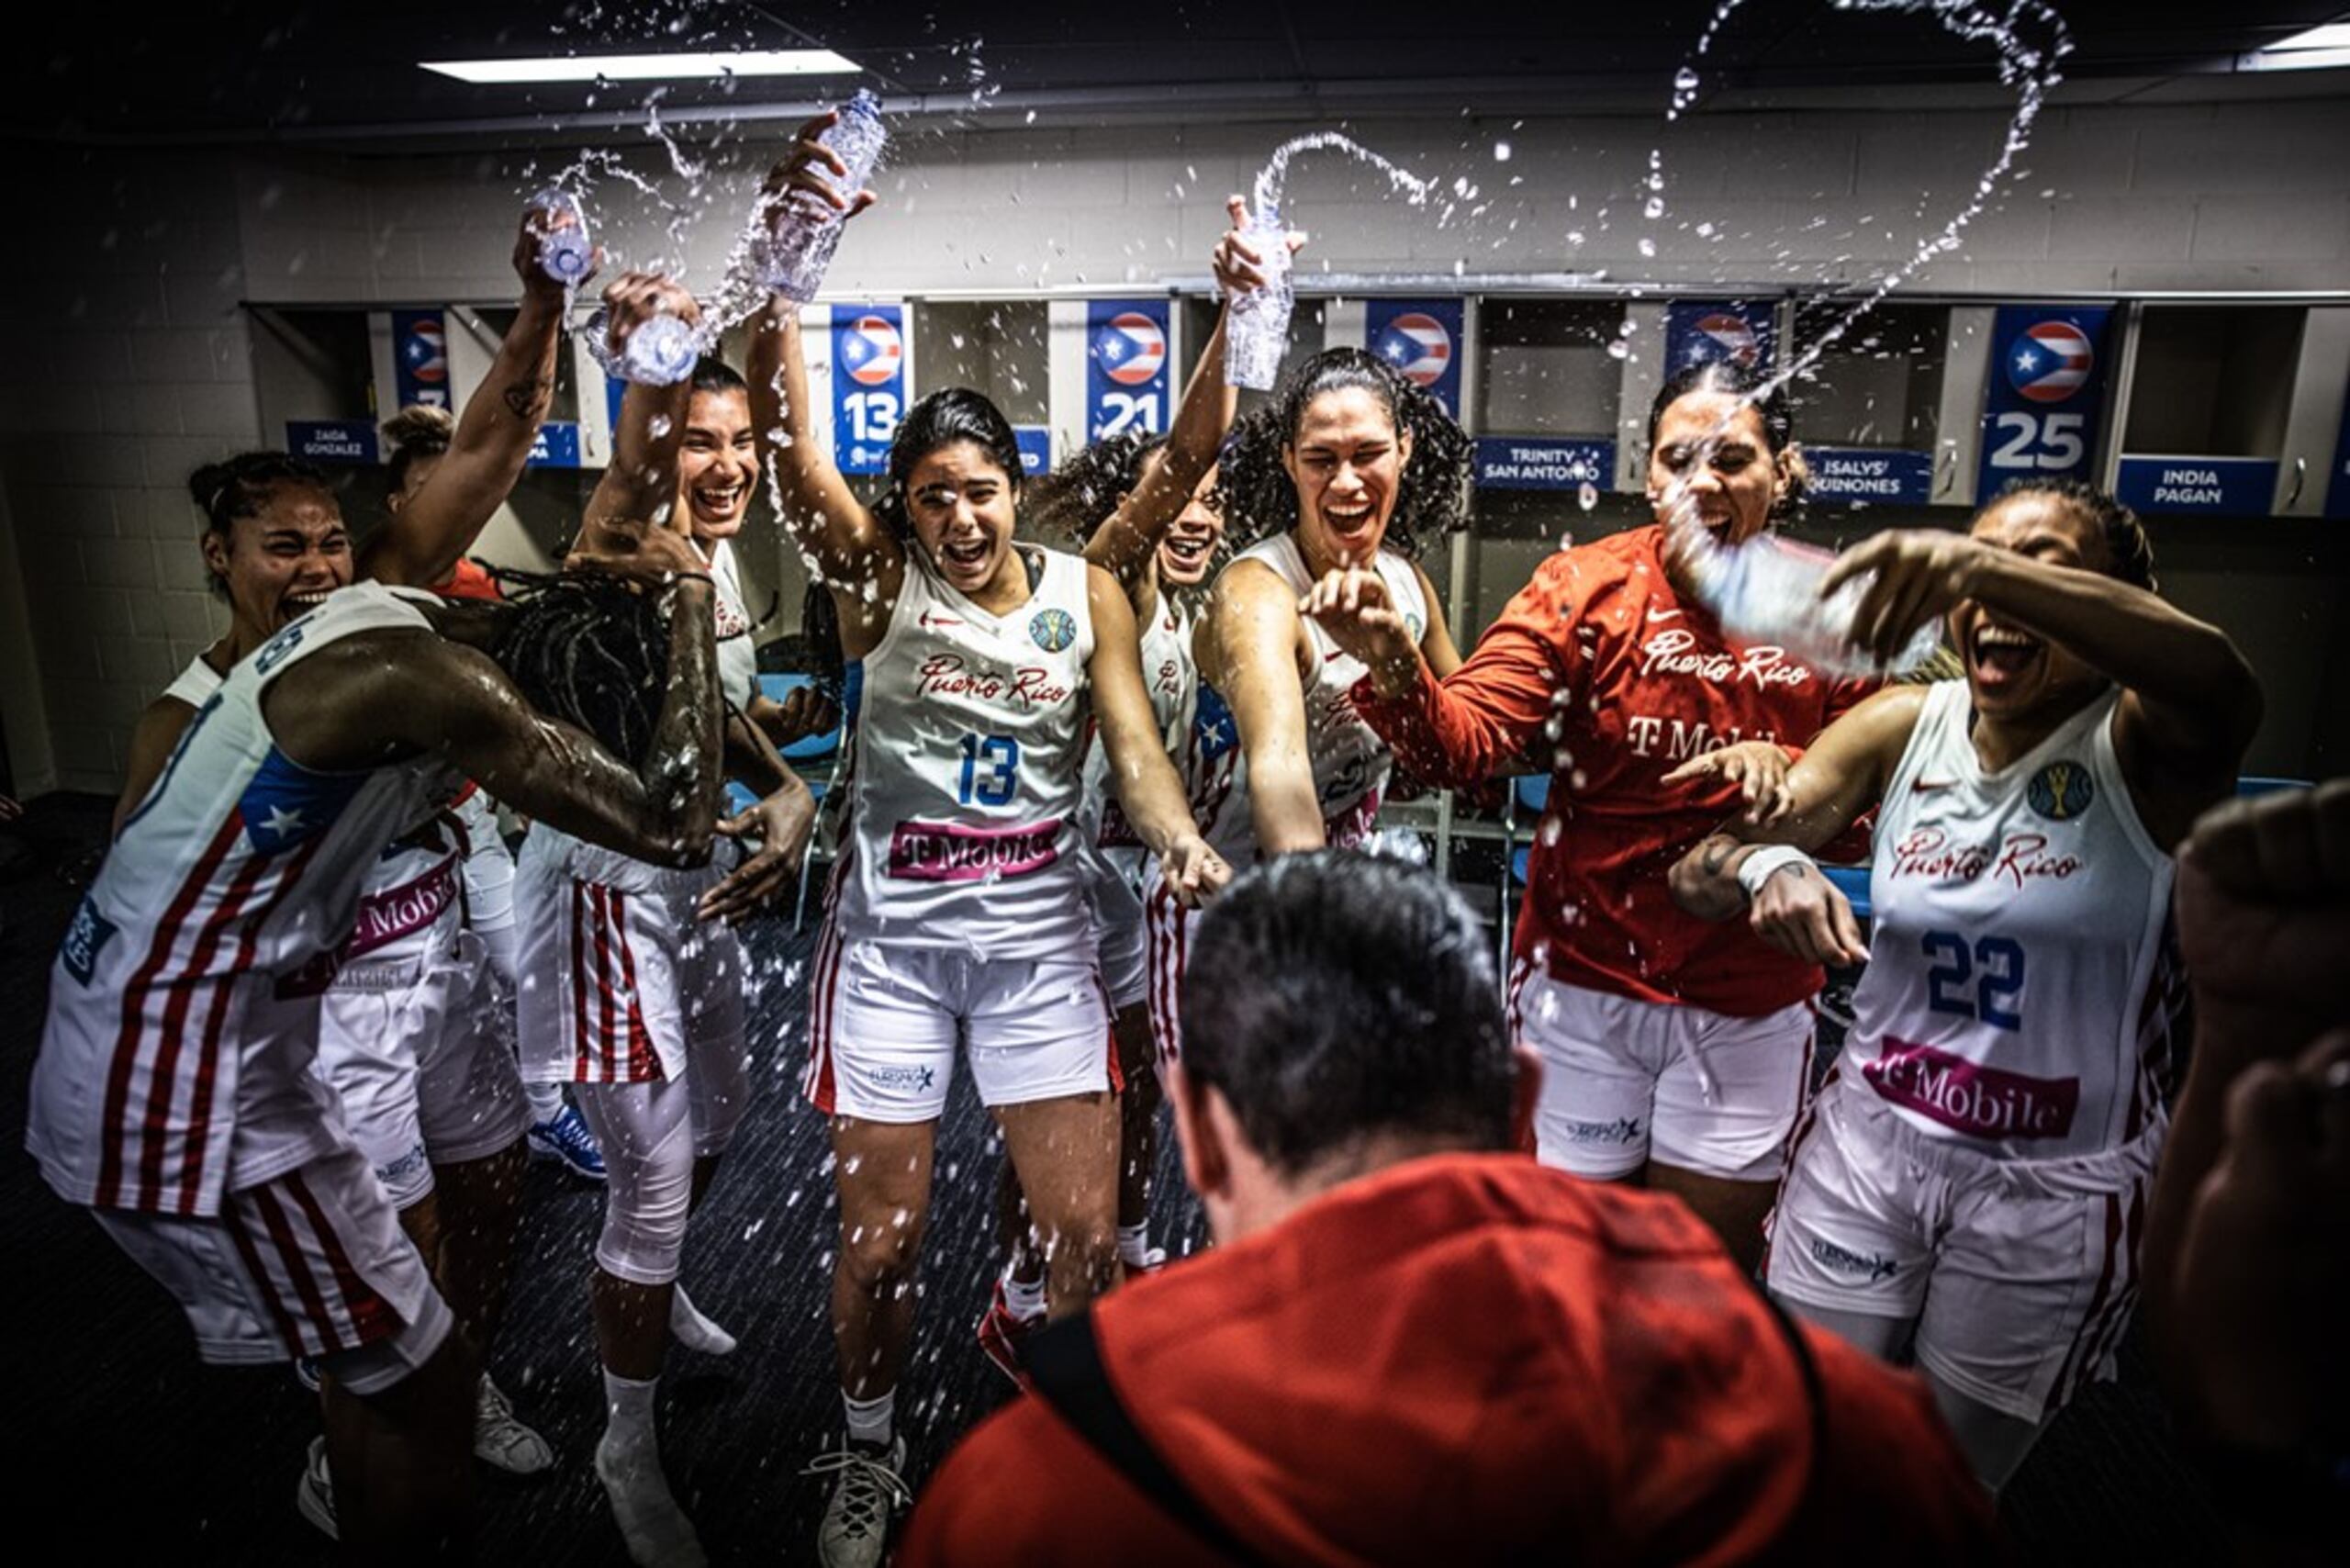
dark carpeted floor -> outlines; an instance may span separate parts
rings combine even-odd
[[[203,1367],[175,1306],[88,1219],[51,1196],[20,1148],[27,1080],[39,1036],[50,957],[79,893],[69,878],[104,834],[104,802],[51,796],[0,834],[0,1233],[7,1259],[5,1442],[18,1543],[54,1541],[37,1560],[108,1562],[159,1548],[173,1564],[323,1562],[330,1549],[297,1514],[292,1499],[317,1408],[289,1372]],[[822,1122],[797,1096],[810,940],[770,922],[753,935],[755,1102],[689,1239],[685,1275],[698,1304],[744,1341],[726,1362],[673,1352],[663,1389],[663,1438],[673,1484],[715,1562],[811,1562],[822,1486],[798,1473],[840,1423],[825,1305],[836,1220]],[[492,1363],[501,1383],[561,1456],[551,1479],[486,1485],[480,1559],[519,1564],[626,1563],[589,1461],[602,1413],[583,1288],[601,1191],[534,1164],[509,1320]],[[2120,1383],[2092,1389],[2048,1434],[2008,1495],[2006,1517],[2023,1557],[2032,1562],[2207,1561],[2224,1554],[2205,1492],[2177,1452],[2133,1341]],[[961,1078],[942,1137],[915,1351],[900,1407],[917,1483],[956,1438],[1011,1394],[971,1337],[992,1266],[991,1189],[1002,1150]],[[1156,1235],[1178,1253],[1198,1247],[1203,1228],[1169,1148],[1162,1159]]]

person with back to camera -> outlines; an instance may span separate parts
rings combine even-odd
[[[936,1129],[959,1056],[1004,1137],[1048,1260],[1048,1313],[1063,1316],[1114,1282],[1119,1076],[1099,966],[1081,825],[1086,745],[1098,728],[1126,815],[1183,899],[1204,897],[1227,873],[1199,832],[1153,721],[1129,601],[1113,575],[1074,554],[1015,544],[1023,473],[1014,430],[987,397],[964,387],[931,393],[908,410],[889,448],[889,489],[868,509],[811,434],[798,307],[778,297],[755,319],[749,359],[754,431],[788,437],[769,454],[782,494],[781,515],[836,602],[844,654],[865,666],[846,792],[851,800],[812,980],[807,1096],[829,1119],[842,1223],[832,1301],[846,1434],[809,1468],[834,1480],[817,1545],[829,1566],[878,1564],[905,1485],[896,1394],[912,1347],[919,1250],[927,1220]],[[837,195],[817,167],[842,174],[840,157],[817,140],[833,115],[807,124],[769,180],[849,212],[871,202],[871,192]]]
[[[279,628],[206,700],[120,834],[61,946],[33,1087],[28,1144],[54,1191],[92,1211],[109,1236],[183,1302],[205,1360],[235,1365],[317,1357],[340,1539],[356,1560],[404,1563],[459,1552],[469,1529],[481,1343],[456,1316],[311,1064],[320,1030],[320,997],[360,917],[364,881],[387,846],[465,776],[542,820],[631,852],[685,866],[706,858],[717,814],[717,716],[709,582],[690,549],[639,524],[673,489],[675,437],[652,440],[606,473],[588,509],[606,543],[592,558],[665,595],[666,630],[652,598],[565,583],[520,608],[459,604],[373,581],[343,586]],[[639,755],[621,760],[536,708],[528,671],[552,664],[543,646],[573,596],[602,594],[593,628],[629,623],[621,646],[665,647],[658,663],[610,665],[610,679],[652,685],[664,695]],[[331,495],[285,480],[255,499],[260,515],[341,531]],[[625,332],[663,287],[619,286],[615,330]],[[638,429],[683,410],[635,409]]]
[[[1776,1313],[1710,1232],[1671,1198],[1577,1179],[1510,1151],[1539,1094],[1539,1059],[1512,1044],[1487,936],[1460,899],[1431,869],[1351,851],[1318,850],[1270,860],[1235,880],[1198,924],[1183,991],[1183,1048],[1167,1073],[1188,1175],[1218,1245],[1121,1290],[1031,1341],[1035,1392],[966,1437],[917,1504],[901,1559],[907,1568],[1075,1563],[1974,1562],[1999,1557],[1988,1513],[1917,1381]]]
[[[2204,815],[2180,855],[2176,904],[2180,944],[2193,993],[2194,1050],[2154,1191],[2143,1253],[2147,1328],[2158,1372],[2238,1534],[2241,1561],[2320,1564],[2336,1562],[2350,1530],[2350,1355],[2339,1328],[2350,1308],[2350,990],[2343,977],[2350,948],[2350,778],[2227,803]]]
[[[2109,1364],[2134,1305],[2148,1186],[2165,1139],[2172,1030],[2183,991],[2168,924],[2174,852],[2200,812],[2229,794],[2262,711],[2259,683],[2229,637],[2156,598],[2149,542],[2129,509],[2077,480],[2020,481],[1985,509],[1969,532],[1889,531],[1844,553],[1822,588],[1873,576],[1854,614],[1855,643],[1886,657],[1922,624],[1943,618],[1964,678],[1884,690],[1825,732],[1788,774],[1785,813],[1764,824],[1735,820],[1691,850],[1673,872],[1673,897],[1697,918],[1737,923],[1804,961],[1866,957],[1843,1054],[1799,1131],[1772,1223],[1766,1278],[1773,1294],[1875,1354],[1915,1358],[1982,1484],[2001,1488],[2064,1404]],[[1874,806],[1876,815],[1870,940],[1807,856]]]
[[[1304,611],[1370,668],[1352,694],[1365,722],[1389,739],[1403,765],[1433,782],[1461,787],[1516,771],[1551,773],[1545,821],[1532,846],[1510,977],[1516,1027],[1550,1067],[1534,1135],[1541,1160],[1594,1179],[1630,1182],[1679,1194],[1750,1267],[1762,1252],[1762,1226],[1809,1081],[1820,966],[1778,953],[1740,928],[1708,926],[1674,908],[1665,884],[1671,864],[1741,800],[1758,816],[1774,809],[1790,753],[1865,695],[1866,685],[1831,678],[1775,648],[1734,646],[1694,591],[1687,564],[1670,546],[1676,516],[1685,512],[1721,546],[1736,546],[1763,532],[1800,496],[1804,476],[1785,395],[1732,364],[1694,365],[1669,379],[1650,409],[1648,490],[1656,522],[1550,555],[1453,676],[1416,656],[1391,597],[1360,575],[1328,574],[1308,594]]]

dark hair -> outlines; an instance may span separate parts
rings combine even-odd
[[[380,427],[382,435],[392,445],[387,475],[391,490],[396,493],[404,488],[410,467],[419,460],[442,456],[451,448],[456,420],[446,409],[421,404],[407,406]]]
[[[1647,426],[1647,442],[1652,453],[1663,415],[1678,400],[1693,394],[1717,394],[1736,398],[1755,410],[1762,423],[1772,457],[1782,462],[1787,476],[1786,489],[1772,510],[1774,517],[1784,517],[1800,502],[1809,488],[1810,473],[1795,441],[1791,406],[1783,385],[1775,385],[1758,369],[1726,359],[1688,364],[1669,376],[1651,403]]]
[[[722,360],[714,356],[704,356],[697,361],[691,379],[690,394],[724,394],[739,392],[748,396],[748,386],[743,376]]]
[[[1393,858],[1329,849],[1279,857],[1238,877],[1203,913],[1181,988],[1182,1069],[1188,1078],[1217,1087],[1230,1103],[1252,1148],[1284,1174],[1296,1175],[1379,1133],[1459,1139],[1468,1147],[1495,1150],[1508,1146],[1515,1074],[1510,1038],[1488,938],[1460,896],[1432,869]]]
[[[1385,545],[1409,559],[1434,535],[1466,526],[1473,482],[1473,442],[1433,395],[1404,376],[1383,359],[1360,349],[1337,347],[1316,354],[1290,374],[1270,403],[1237,420],[1220,462],[1214,500],[1238,544],[1292,530],[1299,520],[1298,496],[1281,458],[1292,446],[1308,405],[1325,393],[1360,387],[1381,399],[1399,431],[1409,431],[1413,442],[1385,534]]]
[[[927,395],[912,406],[889,448],[888,472],[891,486],[874,507],[875,515],[901,541],[912,536],[911,521],[906,510],[904,488],[915,466],[923,459],[945,446],[966,442],[978,445],[1018,490],[1024,473],[1014,428],[989,398],[972,388],[950,387]]]
[[[652,598],[614,580],[584,575],[539,579],[524,591],[500,628],[491,655],[534,709],[586,730],[607,750],[636,767],[643,765],[665,700],[670,633]]]
[[[239,454],[221,462],[200,466],[189,476],[188,488],[206,520],[205,532],[229,537],[236,518],[258,516],[280,486],[315,487],[333,496],[335,484],[319,466],[280,450],[260,450]],[[218,575],[211,575],[211,587],[216,594],[226,598],[227,585]]]
[[[1144,431],[1127,431],[1092,442],[1025,487],[1023,510],[1031,525],[1045,538],[1064,537],[1086,543],[1115,511],[1121,497],[1136,489],[1149,457],[1165,444],[1165,436]]]
[[[1994,506],[2017,498],[2039,497],[2076,508],[2102,537],[2108,552],[2107,575],[2151,592],[2155,586],[2154,555],[2151,542],[2138,515],[2114,496],[2078,478],[2030,476],[2010,480],[1993,499]]]

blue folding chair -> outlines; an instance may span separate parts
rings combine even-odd
[[[1857,919],[1865,925],[1872,918],[1871,891],[1871,868],[1866,866],[1831,866],[1820,868],[1828,880],[1846,896]]]
[[[2240,798],[2255,798],[2281,790],[2312,788],[2312,783],[2309,780],[2277,777],[2241,776],[2236,782],[2235,794]]]

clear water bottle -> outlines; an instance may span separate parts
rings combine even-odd
[[[599,308],[583,326],[589,349],[607,376],[638,385],[672,386],[691,375],[699,355],[700,342],[696,329],[677,316],[656,315],[636,325],[620,353],[614,354],[610,345],[609,311]]]
[[[789,191],[766,214],[769,230],[757,248],[756,262],[760,280],[769,290],[799,304],[813,300],[838,245],[845,213],[805,192]],[[839,111],[838,121],[819,138],[845,165],[845,174],[836,176],[822,166],[816,172],[841,195],[851,201],[867,185],[888,140],[878,99],[869,91],[860,90]]]
[[[1893,676],[1911,669],[1931,655],[1940,642],[1940,626],[1932,622],[1917,628],[1891,665],[1880,666],[1850,639],[1855,612],[1874,577],[1852,579],[1824,599],[1818,591],[1834,554],[1765,532],[1730,548],[1718,545],[1708,536],[1693,542],[1689,564],[1698,598],[1712,610],[1733,643],[1774,645],[1821,672],[1842,677]]]
[[[593,248],[584,217],[576,198],[559,188],[550,187],[532,197],[530,206],[544,213],[546,231],[540,240],[537,261],[547,276],[568,288],[576,288],[593,268]],[[558,222],[567,217],[568,224]]]
[[[1226,379],[1234,386],[1254,390],[1270,390],[1275,386],[1286,349],[1294,300],[1287,232],[1275,204],[1261,202],[1242,234],[1260,257],[1259,269],[1268,281],[1262,286],[1233,298],[1226,319]]]

